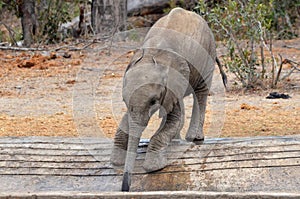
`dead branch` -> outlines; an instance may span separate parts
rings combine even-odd
[[[94,42],[89,43],[84,46],[80,48],[72,47],[74,48],[69,48],[69,51],[80,51],[85,49],[92,45],[93,44],[98,42],[96,41],[92,41]],[[102,47],[102,49],[108,48],[109,47],[105,45],[105,46]]]
[[[0,21],[0,25],[1,24],[7,29],[11,39],[15,45],[17,43],[12,33],[14,31],[4,23]]]
[[[289,63],[293,66],[297,68],[299,67],[296,67],[299,66],[300,66],[300,63],[294,61],[289,59],[285,59],[284,62],[285,63]],[[294,64],[298,65],[296,66]]]
[[[265,47],[269,53],[271,57],[271,61],[272,67],[271,71],[272,75],[272,82],[271,87],[274,87],[275,85],[275,71],[278,66],[278,65],[275,58],[273,51],[273,41],[271,33],[270,35],[269,42],[269,46],[266,44],[264,39],[262,38],[260,38],[261,44],[261,48]],[[261,27],[261,23],[259,22],[258,21],[259,27]],[[263,74],[264,74],[265,71],[263,71],[262,75]],[[263,68],[264,69],[264,65]],[[261,50],[262,52],[262,49]]]
[[[66,49],[70,51],[78,51],[83,50],[87,48],[93,44],[96,43],[100,42],[99,41],[95,39],[90,42],[82,47],[78,47],[67,45],[58,47],[53,49],[39,48],[29,48],[23,47],[5,46],[0,46],[0,50],[6,50],[23,51],[58,51],[62,49]],[[74,45],[76,45],[80,43],[82,42],[80,42],[78,43]],[[102,47],[105,48],[107,48],[107,46]]]
[[[60,51],[58,50],[65,49],[71,51],[78,51],[86,49],[88,47],[94,43],[92,42],[90,43],[89,43],[84,46],[80,48],[78,47],[73,46],[75,45],[70,46],[72,45],[66,45],[55,48],[54,51]],[[80,44],[78,43],[74,45]]]
[[[111,49],[113,45],[113,39],[115,35],[116,34],[118,29],[117,30],[117,26],[116,26],[113,33],[112,32],[112,36],[110,40],[109,50],[108,51],[108,55],[111,55]]]
[[[260,21],[258,21],[258,23],[260,31],[260,51],[261,59],[262,71],[261,78],[264,79],[265,77],[266,70],[265,63],[264,47],[264,39],[263,35],[262,26]]]
[[[282,70],[283,62],[281,54],[279,54],[280,60],[280,64],[278,72],[274,83],[275,86],[275,88],[279,80],[280,75]]]
[[[264,47],[263,43],[264,41],[262,37],[261,38],[260,49],[261,61],[262,69],[262,73],[261,78],[264,79],[265,77],[266,70],[265,67],[266,69],[265,65],[265,61],[264,57],[265,59],[264,51]]]
[[[29,48],[23,47],[7,46],[0,46],[0,50],[8,50],[23,51],[47,51],[47,49],[41,48]]]
[[[292,46],[284,45],[281,47],[292,49],[300,50],[300,48]]]
[[[292,68],[288,73],[289,74],[287,74],[280,79],[283,80],[290,76],[294,71],[296,69]]]
[[[7,42],[2,42],[1,41],[0,46],[4,46],[10,44]]]
[[[285,59],[284,61],[283,59],[283,63],[287,63],[291,64],[292,68],[291,69],[286,75],[281,78],[281,80],[283,80],[291,75],[295,70],[300,71],[300,68],[297,66],[300,66],[300,63],[298,63],[294,61],[289,59]]]
[[[270,33],[269,44],[270,42],[269,47],[269,49],[267,46],[268,51],[269,50],[272,60],[271,58],[272,68],[272,87],[274,87],[275,76],[275,72],[277,67],[277,63],[275,57],[273,53],[273,43],[272,36]]]

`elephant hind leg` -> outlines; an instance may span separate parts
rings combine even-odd
[[[186,140],[192,142],[202,141],[204,140],[203,127],[204,124],[206,107],[207,99],[208,94],[205,91],[204,93],[200,92],[196,92],[193,97],[194,97],[194,101],[193,106],[192,115],[189,128],[187,133],[186,136]]]
[[[126,113],[123,117],[121,122],[117,130],[114,140],[114,144],[112,153],[110,159],[111,163],[116,166],[120,166],[125,164],[126,155],[127,151],[128,139],[129,128],[128,119],[128,114]]]
[[[181,109],[180,104],[179,102],[178,102],[171,113],[168,114],[165,122],[159,129],[152,137],[149,144],[146,155],[145,160],[143,167],[147,172],[151,172],[159,170],[167,166],[166,150],[168,145],[175,136],[178,135],[183,126],[183,121],[181,120],[185,117],[182,117],[183,111],[183,106]],[[183,105],[182,102],[181,105]]]

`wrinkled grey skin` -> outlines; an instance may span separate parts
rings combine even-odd
[[[206,22],[199,16],[193,13],[179,8],[175,8],[167,15],[154,24],[147,34],[142,48],[136,51],[125,73],[123,80],[123,99],[128,109],[121,122],[115,136],[113,151],[111,157],[111,162],[115,165],[125,165],[123,178],[122,191],[129,191],[130,185],[130,175],[134,167],[137,149],[141,135],[153,113],[159,110],[159,116],[164,119],[160,127],[150,140],[143,167],[147,172],[151,172],[164,168],[167,164],[167,160],[165,155],[167,146],[173,138],[180,138],[180,131],[183,126],[184,111],[183,102],[183,98],[192,93],[194,98],[193,110],[189,129],[185,138],[188,141],[196,141],[204,139],[203,130],[207,97],[211,84],[216,56],[216,50],[213,36]]]

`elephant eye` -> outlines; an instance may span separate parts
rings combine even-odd
[[[156,98],[152,98],[149,103],[151,107],[152,106],[155,105],[157,103],[157,99]]]

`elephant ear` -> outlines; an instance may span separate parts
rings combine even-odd
[[[126,69],[125,73],[133,66],[139,62],[140,61],[141,61],[144,56],[144,49],[138,49],[134,51],[134,54],[129,64]]]
[[[188,63],[185,59],[178,55],[176,55],[176,59],[172,60],[171,66],[168,66],[167,81],[166,88],[166,92],[163,100],[162,105],[165,110],[161,109],[159,114],[160,118],[171,112],[176,104],[177,104],[178,100],[180,100],[184,97],[186,92],[189,87],[189,79],[190,69]]]

